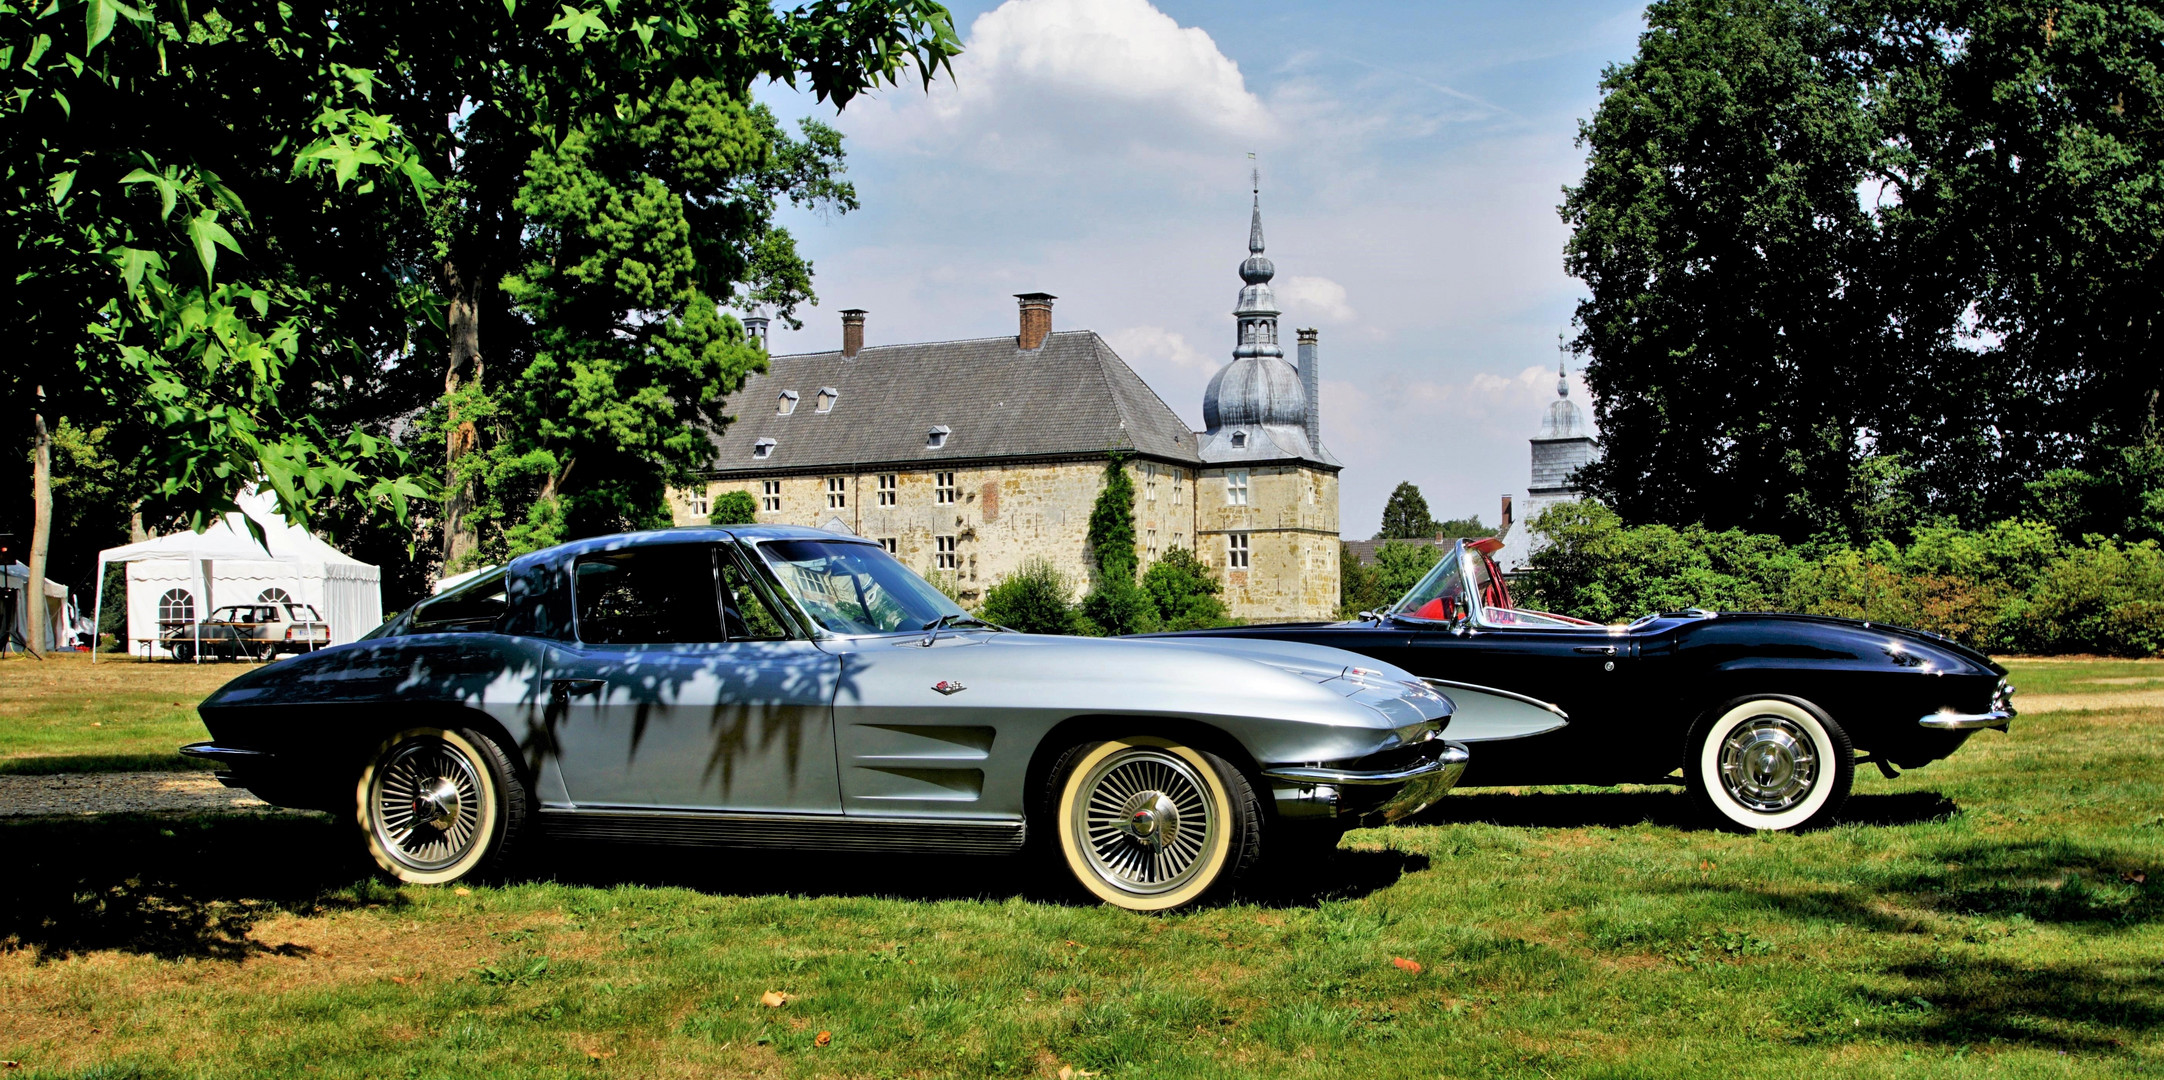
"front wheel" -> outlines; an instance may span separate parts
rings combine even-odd
[[[1163,911],[1189,904],[1223,887],[1254,861],[1260,845],[1263,812],[1251,784],[1237,768],[1219,756],[1163,738],[1136,736],[1083,745],[1069,752],[1054,774],[1057,795],[1054,805],[1060,848],[1069,869],[1086,889],[1106,903],[1136,911]]]
[[[356,817],[369,853],[381,871],[400,881],[416,884],[444,884],[500,863],[523,829],[527,808],[526,791],[504,750],[492,739],[470,729],[423,727],[401,731],[383,742],[362,771],[356,790]]]
[[[1802,830],[1830,823],[1851,790],[1854,773],[1853,749],[1850,739],[1834,720],[1807,702],[1783,696],[1745,699],[1709,713],[1694,726],[1687,745],[1686,780],[1694,799],[1722,826],[1739,830]]]

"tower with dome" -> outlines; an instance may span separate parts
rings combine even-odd
[[[1495,561],[1506,574],[1522,573],[1537,553],[1530,536],[1529,525],[1540,513],[1559,503],[1580,500],[1584,495],[1575,485],[1575,472],[1598,458],[1598,445],[1577,404],[1570,399],[1566,363],[1559,359],[1555,401],[1549,404],[1536,434],[1530,441],[1530,484],[1522,501],[1511,507],[1510,516],[1516,518],[1504,535],[1504,545]]]
[[[1209,381],[1202,404],[1205,430],[1197,435],[1200,468],[1196,552],[1220,569],[1229,610],[1275,619],[1331,618],[1337,606],[1340,571],[1338,463],[1320,441],[1318,332],[1310,328],[1297,331],[1298,367],[1287,361],[1279,340],[1278,311],[1270,283],[1276,270],[1266,253],[1257,184],[1254,192],[1248,256],[1238,270],[1243,283],[1235,310],[1236,337],[1232,360]]]

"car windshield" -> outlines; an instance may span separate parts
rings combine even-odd
[[[944,619],[971,620],[967,613],[942,593],[873,544],[846,541],[784,540],[757,544],[758,551],[803,610],[829,631],[842,634],[866,634],[925,630]]]
[[[1449,621],[1469,612],[1467,596],[1468,590],[1460,550],[1455,546],[1444,552],[1442,559],[1391,610],[1392,615],[1439,621]]]

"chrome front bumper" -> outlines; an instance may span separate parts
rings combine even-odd
[[[1365,824],[1388,824],[1417,814],[1454,788],[1462,777],[1471,757],[1465,745],[1437,740],[1438,750],[1415,764],[1398,769],[1370,771],[1311,766],[1281,766],[1264,769],[1263,775],[1276,783],[1274,791],[1281,816],[1293,818],[1334,818],[1343,813],[1357,813]],[[1340,788],[1364,788],[1396,785],[1399,789],[1371,808],[1345,807],[1350,802]]]
[[[1943,712],[1926,715],[1918,720],[1921,727],[1937,730],[1967,731],[1993,728],[2005,731],[2016,714],[2012,709],[1995,709],[1989,712],[1973,714]]]

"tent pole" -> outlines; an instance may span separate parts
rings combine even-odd
[[[97,663],[102,623],[102,599],[106,561],[102,557],[97,562],[96,591],[94,610],[91,655],[93,664]]]

